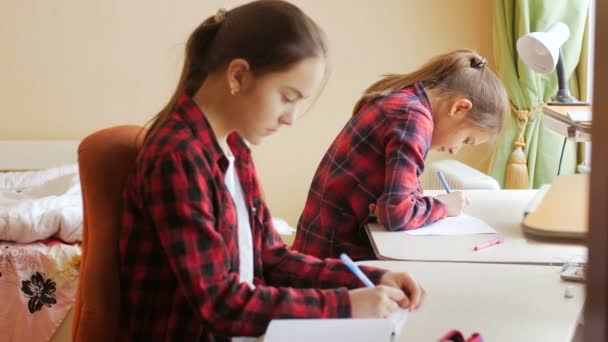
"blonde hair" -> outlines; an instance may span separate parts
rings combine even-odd
[[[417,70],[406,74],[389,74],[366,89],[363,95],[356,104],[353,111],[353,115],[359,112],[364,105],[376,99],[401,90],[417,82],[421,82],[425,88],[438,89],[441,97],[463,96],[471,101],[473,105],[468,114],[468,120],[476,126],[498,133],[502,128],[510,107],[507,93],[503,85],[493,72],[486,67],[486,60],[475,52],[470,50],[456,50],[451,52],[436,56]]]

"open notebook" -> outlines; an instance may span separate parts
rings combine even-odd
[[[263,342],[281,342],[285,341],[294,342],[330,342],[341,341],[358,342],[379,341],[377,342],[391,341],[392,336],[400,332],[408,317],[409,311],[403,309],[399,309],[388,318],[384,319],[279,319],[271,321],[264,337]]]

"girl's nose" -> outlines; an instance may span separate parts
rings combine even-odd
[[[282,124],[290,126],[292,126],[295,121],[295,110],[291,110],[279,117],[279,123]]]

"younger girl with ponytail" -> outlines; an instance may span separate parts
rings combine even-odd
[[[260,336],[272,318],[386,317],[399,307],[417,309],[424,297],[424,290],[405,273],[390,272],[370,267],[361,268],[378,287],[367,288],[338,260],[322,260],[288,249],[272,226],[271,216],[261,197],[251,153],[245,142],[258,144],[282,125],[293,125],[298,102],[314,93],[324,78],[327,52],[323,33],[315,23],[295,6],[279,0],[268,0],[249,3],[228,11],[221,11],[204,21],[191,35],[187,44],[183,71],[175,93],[167,105],[153,120],[125,189],[120,242],[121,284],[121,338],[130,341],[228,341],[234,336]]]
[[[375,259],[373,251],[364,229],[371,209],[376,214],[378,221],[393,231],[415,229],[448,216],[459,215],[469,199],[458,191],[435,197],[423,196],[419,178],[424,169],[424,162],[430,148],[455,154],[463,145],[481,144],[500,131],[509,109],[508,97],[502,84],[486,66],[486,60],[473,51],[458,50],[435,57],[418,70],[408,74],[389,75],[369,87],[355,106],[352,117],[334,141],[323,158],[313,179],[305,207],[299,221],[294,246],[296,250],[319,257],[335,257],[346,251],[353,259]]]

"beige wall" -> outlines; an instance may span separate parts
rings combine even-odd
[[[76,0],[36,1],[32,0],[4,0],[0,15],[0,76],[0,101],[2,105],[0,139],[17,138],[80,139],[90,132],[108,126],[127,123],[144,124],[165,102],[172,91],[180,69],[184,40],[198,23],[221,7],[231,7],[244,1],[192,0],[168,1]],[[353,105],[364,88],[385,72],[402,72],[417,67],[433,54],[456,48],[473,48],[492,60],[491,19],[491,0],[299,0],[293,1],[319,22],[330,38],[333,72],[325,90],[313,109],[292,128],[283,129],[254,150],[258,170],[272,211],[295,225],[304,203],[311,178],[322,155],[347,120]],[[489,156],[489,146],[463,152],[458,158],[480,169],[486,169]],[[431,160],[446,157],[432,153]]]

